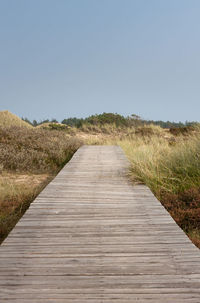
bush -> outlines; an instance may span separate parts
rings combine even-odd
[[[56,171],[62,167],[71,157],[76,150],[80,147],[81,143],[79,140],[72,138],[68,138],[66,133],[56,130],[30,129],[13,127],[11,128],[0,128],[0,162],[4,169],[9,170],[32,172],[39,172]]]
[[[172,127],[169,129],[170,133],[176,136],[181,135],[186,135],[191,134],[191,132],[195,130],[195,128],[191,126],[187,126],[183,127],[176,127],[178,128]]]
[[[104,114],[94,115],[93,115],[85,119],[85,122],[94,125],[98,125],[111,124],[115,124],[117,127],[122,126],[128,126],[128,120],[124,117],[118,114],[110,113],[102,113]]]

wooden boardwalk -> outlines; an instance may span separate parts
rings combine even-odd
[[[129,164],[121,149],[116,146],[82,146],[71,160],[58,175],[43,191],[32,204],[29,209],[0,247],[0,302],[25,303],[132,303],[169,303],[200,302],[200,252],[190,241],[147,187],[142,185],[132,186],[126,175]]]

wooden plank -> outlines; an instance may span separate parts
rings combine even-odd
[[[26,213],[0,247],[0,302],[31,303],[89,303],[130,303],[134,302],[175,303],[189,302],[200,303],[200,252],[176,224],[165,209],[146,186],[142,185],[133,186],[127,176],[129,164],[121,149],[116,146],[83,146],[77,152],[72,159],[34,201]]]

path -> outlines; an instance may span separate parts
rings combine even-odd
[[[200,253],[153,195],[147,187],[142,185],[132,186],[126,174],[129,164],[120,148],[116,146],[83,146],[57,176],[42,192],[31,205],[29,209],[0,247],[0,302],[23,303],[132,303],[169,303],[200,302]]]

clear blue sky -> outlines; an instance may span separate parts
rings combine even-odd
[[[0,0],[0,110],[8,110],[18,115],[31,119],[56,118],[60,120],[71,116],[84,117],[92,114],[106,112],[117,112],[124,115],[137,114],[146,119],[157,119],[178,121],[193,120],[200,121],[200,0]]]

